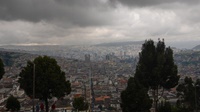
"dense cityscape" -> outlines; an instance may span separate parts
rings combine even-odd
[[[16,47],[14,48],[2,47],[0,53],[5,65],[5,74],[1,80],[1,87],[0,91],[1,97],[1,110],[5,109],[5,102],[9,95],[17,97],[20,102],[21,106],[21,111],[32,111],[32,99],[26,95],[24,91],[20,89],[20,85],[18,82],[19,74],[22,68],[25,67],[28,60],[32,60],[40,55],[46,55],[54,57],[57,61],[63,72],[65,72],[66,80],[70,81],[72,90],[70,94],[61,99],[56,99],[56,109],[62,111],[71,111],[73,108],[72,103],[74,98],[82,96],[90,103],[93,111],[121,111],[120,104],[120,93],[126,88],[127,82],[129,78],[134,76],[135,70],[136,65],[138,61],[138,55],[141,49],[142,44],[132,44],[127,45],[109,46],[89,46],[85,47],[77,46],[73,46],[69,48],[64,49],[64,46],[59,47],[57,46],[53,49],[48,50],[43,47],[29,47],[28,51],[26,46],[21,49]],[[174,48],[174,54],[175,62],[178,66],[178,75],[181,75],[179,82],[183,81],[186,76],[191,76],[195,81],[199,76],[199,70],[198,68],[200,59],[199,58],[200,53],[197,49],[193,50],[182,50]],[[168,101],[175,105],[178,98],[176,95],[176,88],[172,88],[172,89],[164,91],[163,99]],[[55,98],[49,100],[50,104],[55,101]],[[37,104],[38,103],[42,102],[38,99],[36,99]],[[152,93],[149,93],[150,98]]]

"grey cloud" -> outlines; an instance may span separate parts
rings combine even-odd
[[[63,23],[69,23],[80,26],[94,26],[98,25],[98,26],[112,23],[104,16],[113,15],[109,13],[110,8],[111,8],[108,4],[101,2],[98,0],[1,0],[0,3],[0,19],[9,21],[16,20],[24,20],[34,22],[38,22],[43,20],[46,21],[63,21]],[[104,12],[106,13],[101,13]]]
[[[112,1],[114,3],[121,3],[128,6],[132,7],[132,6],[136,7],[135,6],[139,7],[154,6],[164,4],[179,3],[187,4],[189,5],[194,4],[192,5],[200,3],[200,1],[198,0],[109,0]]]
[[[65,36],[66,36],[66,34],[63,28],[52,25],[42,21],[37,23],[28,22],[20,21],[15,21],[11,22],[7,21],[0,21],[0,37],[1,41],[0,44],[11,44],[28,43],[50,43],[52,42],[51,39],[55,38],[59,39]]]
[[[200,8],[200,4],[195,7],[192,7],[191,9],[191,7],[184,10],[185,11],[178,10],[177,13],[179,16],[179,17],[183,17],[181,18],[183,22],[188,24],[193,25],[200,24],[200,15],[199,14],[200,10],[199,6]]]
[[[180,22],[182,22],[182,24],[194,25],[199,24],[200,24],[200,18],[199,14],[200,10],[200,3],[198,3],[194,5],[180,4],[177,3],[173,4],[164,4],[157,6],[159,7],[154,7],[154,9],[156,9],[166,11],[173,11],[176,15],[178,20],[179,18]]]
[[[91,42],[109,42],[119,40],[117,41],[136,40],[144,40],[148,38],[159,38],[166,37],[166,40],[184,40],[199,36],[200,26],[200,21],[199,16],[200,8],[199,0],[145,0],[75,0],[0,0],[0,37],[1,41],[0,44],[30,43],[42,43],[69,44],[76,44],[83,43],[88,44]]]

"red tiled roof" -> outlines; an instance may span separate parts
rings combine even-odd
[[[95,98],[95,101],[104,101],[106,99],[110,98],[110,96],[103,96]]]
[[[81,96],[82,94],[74,94],[74,98],[82,97]]]

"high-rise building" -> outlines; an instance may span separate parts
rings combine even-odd
[[[85,60],[86,62],[90,62],[90,54],[85,54]]]

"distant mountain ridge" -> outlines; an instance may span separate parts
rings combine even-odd
[[[192,49],[196,50],[200,50],[200,45],[198,45],[192,48]]]
[[[141,45],[145,42],[143,41],[129,41],[127,42],[118,42],[104,43],[94,45],[96,46],[101,46],[110,47],[119,46],[132,45],[132,44],[139,45],[137,44]]]

